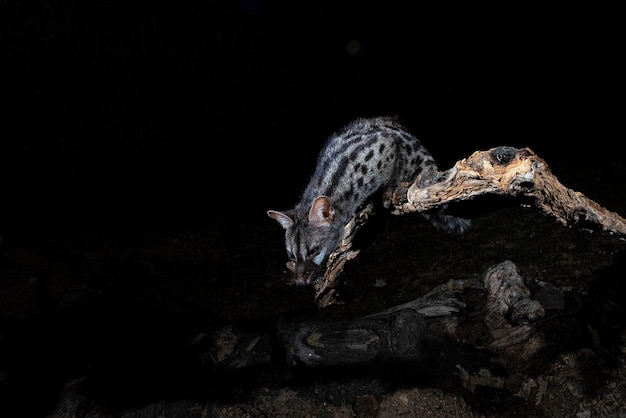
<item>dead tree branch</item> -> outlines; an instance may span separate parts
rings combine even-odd
[[[597,224],[605,230],[626,235],[626,220],[617,214],[606,209],[579,192],[567,188],[553,175],[546,162],[528,148],[520,149],[503,146],[484,151],[477,151],[467,158],[457,162],[454,167],[444,172],[423,172],[407,189],[401,186],[394,195],[395,213],[423,212],[446,204],[475,198],[479,195],[489,194],[533,197],[537,207],[564,225],[570,225],[584,221]]]
[[[610,232],[626,235],[626,220],[617,214],[608,210],[579,192],[567,188],[553,175],[546,162],[528,148],[519,149],[506,146],[502,146],[483,151],[475,152],[467,158],[459,161],[450,169],[444,172],[426,171],[420,174],[412,184],[401,184],[395,189],[393,197],[394,213],[398,215],[414,212],[425,212],[451,203],[473,199],[480,195],[491,194],[531,198],[542,212],[553,217],[562,224],[567,226],[583,222],[599,225],[603,229]],[[352,240],[357,231],[368,219],[372,212],[371,204],[357,214],[346,226],[342,242],[329,259],[324,277],[316,286],[316,299],[318,306],[323,307],[333,303],[336,290],[336,279],[343,269],[345,262],[357,256],[359,251],[352,249]]]

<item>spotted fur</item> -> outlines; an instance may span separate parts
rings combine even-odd
[[[383,190],[384,206],[389,208],[391,195],[396,185],[403,181],[413,181],[420,172],[428,168],[437,169],[436,162],[419,140],[408,132],[395,118],[379,117],[367,119],[356,119],[329,138],[319,154],[315,171],[303,193],[299,203],[293,209],[286,211],[270,210],[266,213],[285,229],[285,244],[288,255],[294,267],[295,284],[304,285],[315,283],[326,265],[328,257],[340,242],[344,227],[359,207],[375,193]],[[453,232],[463,232],[469,225],[469,221],[445,214],[441,211],[435,215],[426,215],[436,227]]]

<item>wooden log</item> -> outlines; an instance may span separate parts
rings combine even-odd
[[[582,340],[589,338],[588,317],[582,313],[583,301],[575,292],[565,292],[547,283],[525,282],[512,262],[508,260],[490,267],[481,279],[451,280],[418,299],[363,318],[337,322],[308,319],[280,324],[279,340],[285,345],[288,360],[292,366],[319,367],[382,364],[386,367],[414,368],[414,373],[430,375],[458,384],[471,391],[479,387],[489,387],[501,390],[509,390],[516,394],[528,391],[527,397],[535,397],[542,389],[541,381],[536,379],[533,370],[539,370],[554,353],[571,347]]]

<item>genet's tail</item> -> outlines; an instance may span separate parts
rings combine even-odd
[[[435,227],[440,230],[451,233],[462,234],[470,228],[471,224],[471,220],[451,215],[445,214],[445,207],[434,213],[429,214],[421,213],[426,219],[430,220]]]

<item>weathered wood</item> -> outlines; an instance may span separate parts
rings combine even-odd
[[[608,231],[626,235],[626,220],[617,214],[608,210],[580,193],[566,187],[553,175],[546,162],[528,148],[519,149],[503,146],[484,151],[477,151],[467,158],[459,161],[450,169],[444,172],[423,172],[407,189],[401,185],[394,194],[395,214],[421,212],[440,207],[445,204],[472,199],[480,195],[489,194],[533,197],[538,208],[564,225],[569,225],[584,221],[596,224]]]
[[[610,232],[626,235],[626,220],[614,212],[608,210],[579,192],[567,188],[553,175],[546,162],[528,148],[519,149],[506,146],[503,146],[484,151],[475,152],[467,158],[459,161],[449,170],[442,172],[431,170],[421,173],[412,184],[404,183],[397,186],[393,194],[394,214],[399,215],[415,212],[426,212],[454,202],[470,200],[485,194],[507,195],[534,199],[536,207],[562,224],[568,226],[582,221],[597,225]],[[358,250],[353,250],[352,241],[359,228],[367,221],[372,212],[372,205],[369,205],[355,216],[346,226],[342,242],[329,258],[324,278],[315,286],[316,301],[320,309],[336,302],[335,297],[337,280],[347,261],[358,255]]]
[[[574,292],[569,294],[547,283],[532,283],[530,288],[519,274],[514,263],[508,260],[488,268],[481,279],[451,280],[435,288],[420,298],[359,319],[343,321],[330,321],[310,317],[289,322],[281,321],[276,325],[278,340],[283,343],[289,364],[321,367],[368,364],[379,360],[403,364],[409,362],[416,367],[427,367],[423,364],[445,352],[447,357],[434,363],[448,365],[450,378],[461,369],[475,369],[479,364],[484,370],[474,379],[483,380],[486,372],[495,373],[494,366],[516,376],[544,360],[546,351],[564,347],[588,333],[586,316],[577,317],[583,304]],[[238,370],[269,362],[271,354],[267,335],[250,335],[231,326],[215,329],[211,334],[209,349],[200,355],[203,363],[221,368]],[[475,377],[464,375],[464,384]]]
[[[437,287],[421,298],[357,320],[337,322],[306,319],[281,325],[280,339],[285,346],[288,359],[292,365],[304,365],[308,367],[342,366],[380,362],[390,365],[398,364],[415,369],[416,373],[430,374],[457,383],[472,391],[479,386],[510,390],[516,394],[527,391],[527,397],[536,397],[542,389],[542,382],[534,378],[530,371],[542,367],[549,355],[574,344],[589,333],[587,326],[589,318],[581,314],[582,302],[575,293],[567,293],[547,283],[531,283],[527,285],[511,261],[505,261],[488,269],[481,279],[453,280]]]
[[[359,254],[359,250],[353,248],[353,240],[356,234],[367,221],[374,212],[374,205],[370,202],[354,216],[352,218],[345,227],[343,236],[339,246],[329,257],[324,275],[321,281],[315,284],[315,297],[319,306],[324,307],[336,302],[335,296],[336,292],[336,278],[341,273],[346,262],[354,258]]]

